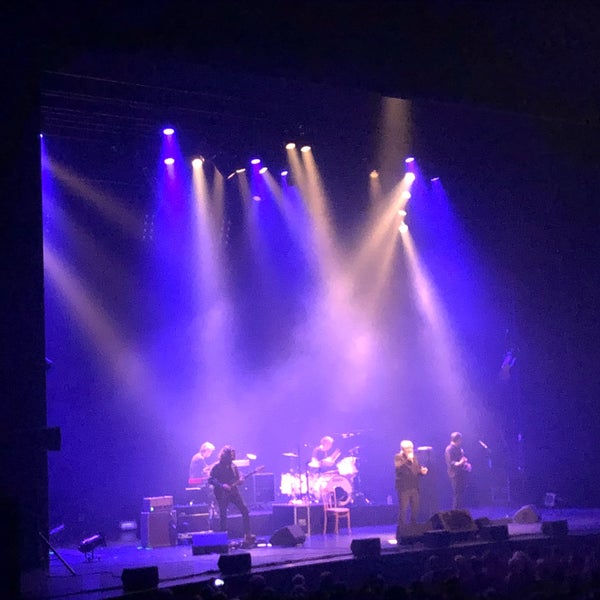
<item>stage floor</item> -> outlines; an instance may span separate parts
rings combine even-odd
[[[76,547],[56,547],[57,552],[75,572],[74,576],[55,554],[50,553],[49,571],[23,573],[21,586],[23,598],[41,600],[54,599],[100,600],[121,597],[123,590],[121,577],[123,569],[157,566],[159,574],[159,587],[169,587],[209,581],[220,576],[217,554],[193,555],[192,546],[187,544],[149,549],[141,547],[139,540],[109,542],[106,547],[97,547],[93,561],[88,561]],[[267,537],[258,539],[262,544],[249,550],[237,549],[230,550],[229,555],[243,552],[251,554],[252,573],[286,569],[299,569],[306,565],[325,565],[330,562],[353,559],[351,544],[353,539],[378,537],[381,541],[382,553],[407,554],[432,550],[420,544],[398,546],[395,542],[395,524],[386,523],[381,525],[353,526],[351,534],[342,528],[339,534],[313,534],[307,537],[304,544],[293,547],[269,546]],[[568,521],[569,537],[600,534],[600,509],[536,509],[543,521]],[[543,538],[541,522],[525,524],[508,522],[509,540],[531,540]],[[508,520],[515,511],[499,507],[470,509],[473,519],[486,517],[494,521]],[[474,542],[464,542],[456,546],[468,545]]]

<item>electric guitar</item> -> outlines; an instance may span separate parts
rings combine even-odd
[[[264,470],[266,466],[261,465],[249,473],[237,480],[229,484],[227,484],[230,489],[223,488],[223,484],[217,481],[212,482],[214,487],[214,492],[218,499],[225,494],[231,493],[236,488],[249,478],[254,475]]]

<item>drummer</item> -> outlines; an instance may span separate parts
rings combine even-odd
[[[330,435],[322,437],[318,446],[313,449],[311,460],[308,464],[309,468],[319,473],[326,473],[334,470],[334,466],[341,453],[339,449],[332,451],[334,440]]]

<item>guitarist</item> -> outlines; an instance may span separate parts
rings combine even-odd
[[[464,497],[467,483],[468,475],[471,471],[471,465],[464,453],[462,446],[462,434],[459,432],[453,432],[450,437],[450,443],[445,450],[445,459],[448,475],[452,485],[453,497],[452,510],[464,509]]]
[[[227,531],[227,509],[230,503],[237,507],[241,513],[244,535],[244,544],[249,545],[253,544],[255,537],[250,532],[250,526],[249,511],[239,491],[239,484],[243,481],[239,473],[238,467],[232,463],[235,458],[235,449],[230,446],[224,446],[220,452],[218,461],[212,468],[210,472],[209,483],[213,486],[216,499],[219,507],[220,527],[220,531]]]

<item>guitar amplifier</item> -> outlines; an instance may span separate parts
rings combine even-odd
[[[143,498],[142,507],[142,512],[172,512],[174,503],[173,500],[173,496],[160,496],[158,497],[149,497]]]
[[[142,512],[140,522],[140,530],[141,546],[148,547],[154,548],[159,547],[172,546],[176,545],[176,515],[175,511],[160,510],[153,512]]]
[[[246,503],[251,504],[269,503],[274,501],[275,494],[274,473],[256,473],[242,484],[240,492]]]

